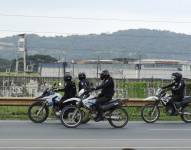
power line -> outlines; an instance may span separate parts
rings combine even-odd
[[[170,19],[166,20],[162,19],[158,20],[152,20],[136,19],[127,19],[111,18],[99,18],[83,17],[79,17],[63,16],[42,16],[30,15],[16,14],[12,14],[0,13],[0,16],[13,17],[19,17],[30,18],[34,18],[51,19],[59,19],[74,20],[78,21],[79,20],[84,21],[82,20],[87,21],[109,21],[126,22],[131,22],[136,23],[134,22],[140,23],[138,22],[149,23],[171,23],[180,24],[178,23],[183,24],[191,24],[191,21],[182,21],[168,20]]]

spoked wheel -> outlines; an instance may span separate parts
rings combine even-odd
[[[75,106],[67,106],[63,108],[60,116],[61,121],[64,126],[68,128],[74,128],[80,125],[82,119],[82,115],[80,110]]]
[[[49,114],[49,109],[45,102],[43,101],[38,101],[34,103],[30,106],[29,105],[28,113],[29,119],[35,123],[40,123],[44,122],[47,118]]]
[[[81,123],[84,124],[85,124],[90,121],[91,117],[90,119],[90,114],[88,110],[84,108],[79,109],[81,110],[82,115],[82,119]]]
[[[109,115],[110,115],[108,120],[111,126],[115,127],[116,128],[121,128],[125,126],[128,122],[128,114],[126,110],[122,108],[117,108],[113,110],[112,110]]]
[[[144,106],[141,111],[141,116],[144,121],[148,123],[153,123],[157,121],[159,119],[160,113],[159,107],[155,104],[148,104]]]
[[[184,122],[189,123],[191,123],[191,105],[188,105],[184,107],[183,106],[182,111],[181,118]]]

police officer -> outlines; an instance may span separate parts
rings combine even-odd
[[[162,87],[162,89],[170,89],[172,93],[172,97],[170,101],[169,100],[169,105],[173,106],[174,109],[174,102],[181,102],[184,97],[185,88],[185,84],[183,79],[182,78],[182,74],[177,72],[173,73],[172,72],[172,76],[173,82],[172,83],[166,86]],[[176,107],[179,107],[177,104]]]
[[[100,109],[99,108],[100,105],[102,105],[107,102],[111,100],[115,92],[114,89],[114,83],[113,79],[110,75],[108,70],[103,70],[100,75],[100,78],[102,81],[101,85],[98,86],[94,89],[97,90],[101,89],[101,92],[96,99],[96,108],[98,113],[96,119],[95,117],[95,121],[99,121],[102,120],[102,113]]]
[[[78,85],[79,91],[82,89],[89,89],[90,88],[90,84],[88,80],[86,78],[86,74],[82,72],[78,74],[79,84]]]
[[[76,87],[75,82],[72,81],[72,76],[70,74],[66,74],[64,77],[64,88],[57,90],[58,92],[61,91],[59,92],[64,92],[64,96],[62,98],[60,102],[60,104],[65,100],[70,98],[75,97],[77,92],[76,91]]]

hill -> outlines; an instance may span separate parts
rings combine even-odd
[[[96,59],[99,55],[102,59],[121,58],[136,58],[140,55],[144,58],[158,58],[175,59],[190,60],[191,56],[191,35],[182,34],[166,31],[155,30],[141,29],[131,29],[129,30],[120,31],[110,34],[105,34],[74,35],[65,37],[61,36],[49,37],[42,37],[33,34],[27,35],[27,47],[29,55],[40,54],[44,54],[52,56],[57,58],[62,57],[66,57],[67,60],[72,59]],[[10,59],[14,59],[16,56],[16,51],[18,36],[11,36],[13,37],[0,38],[0,48],[1,58]]]

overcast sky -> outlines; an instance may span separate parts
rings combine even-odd
[[[166,30],[182,33],[191,34],[191,0],[122,0],[0,0],[0,37],[26,32],[27,33],[35,33],[48,36],[59,35],[81,34],[98,33],[109,33],[122,30],[142,28]]]

